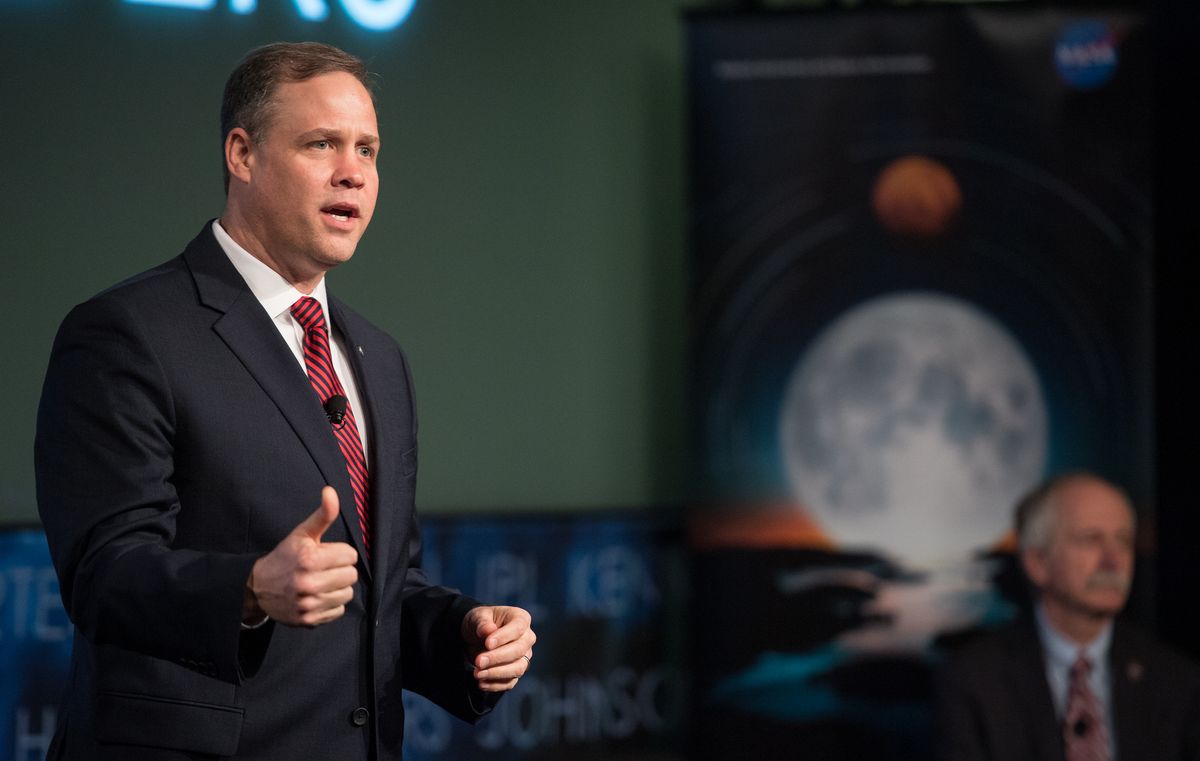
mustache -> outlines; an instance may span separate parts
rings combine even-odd
[[[1088,577],[1086,584],[1088,588],[1104,588],[1111,589],[1122,592],[1128,591],[1131,579],[1127,574],[1111,571],[1097,571]]]

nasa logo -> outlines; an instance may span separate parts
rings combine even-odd
[[[372,31],[388,31],[401,25],[409,14],[416,0],[337,0],[350,19],[359,26]],[[195,10],[213,10],[218,0],[123,0],[127,3]],[[294,0],[295,7],[300,16],[306,20],[318,22],[326,20],[329,15],[329,0]],[[229,0],[229,10],[241,15],[250,14],[257,9],[258,0]]]
[[[1061,78],[1067,85],[1084,90],[1093,90],[1105,85],[1114,75],[1118,60],[1117,47],[1118,43],[1117,36],[1107,23],[1095,20],[1085,20],[1071,23],[1064,28],[1055,45],[1054,57],[1057,70]]]

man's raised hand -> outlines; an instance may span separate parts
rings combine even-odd
[[[345,605],[353,599],[353,586],[357,580],[357,551],[350,545],[340,542],[323,543],[320,538],[339,516],[339,504],[336,491],[330,486],[322,488],[320,505],[270,552],[256,561],[247,582],[247,590],[243,607],[243,620],[250,622],[265,615],[285,625],[313,627],[335,620],[345,613]]]

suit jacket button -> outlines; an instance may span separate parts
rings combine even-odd
[[[353,711],[350,718],[353,725],[359,727],[366,725],[369,717],[369,712],[366,708],[360,707]]]

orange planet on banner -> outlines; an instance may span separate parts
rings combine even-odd
[[[925,156],[909,155],[893,160],[879,173],[874,184],[871,201],[872,208],[881,225],[891,233],[921,238],[931,238],[944,234],[962,206],[962,196],[957,180],[946,166]]]
[[[801,548],[831,551],[836,549],[835,542],[801,506],[790,503],[758,505],[745,511],[729,510],[707,513],[699,512],[690,519],[688,529],[689,543],[693,548],[708,550],[724,548]]]

